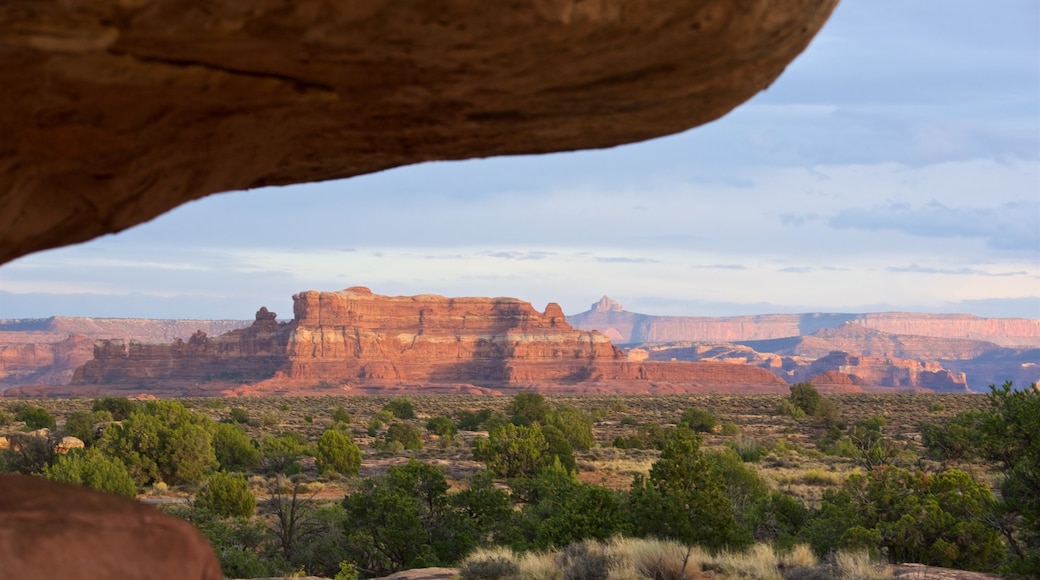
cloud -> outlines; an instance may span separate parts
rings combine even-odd
[[[620,257],[595,257],[595,261],[602,263],[659,263],[659,260],[648,258]]]
[[[1040,213],[1040,201],[1012,201],[993,207],[951,207],[939,201],[933,200],[921,205],[916,206],[903,202],[890,202],[865,209],[845,209],[837,212],[827,223],[835,229],[856,229],[874,231],[893,231],[919,237],[938,238],[977,238],[985,240],[987,246],[995,250],[1037,252],[1040,248],[1040,230],[1037,226]]]
[[[490,257],[511,260],[542,260],[555,254],[554,252],[538,251],[489,251],[482,254]]]
[[[788,273],[811,273],[814,269],[810,267],[787,267],[778,270],[779,272]]]
[[[691,268],[702,269],[710,269],[733,270],[747,270],[746,266],[739,264],[709,264],[707,265],[692,265]]]
[[[981,269],[964,267],[960,268],[950,269],[927,267],[920,266],[916,264],[910,264],[912,265],[899,267],[895,266],[886,268],[887,271],[898,273],[916,273],[927,274],[984,276],[998,277],[1017,276],[1028,276],[1029,272],[1023,271],[997,272],[989,272]]]

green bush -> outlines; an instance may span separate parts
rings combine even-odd
[[[469,431],[479,431],[483,425],[492,415],[494,411],[485,408],[475,412],[466,409],[460,410],[456,413],[458,427],[462,430]]]
[[[320,474],[330,470],[348,476],[354,476],[358,474],[361,462],[361,451],[345,434],[337,430],[326,430],[317,442],[316,464]]]
[[[811,416],[815,413],[820,402],[823,398],[811,383],[805,382],[801,382],[791,386],[789,400],[794,407],[801,410],[807,416]]]
[[[213,443],[214,453],[220,469],[227,471],[246,471],[254,469],[261,464],[260,451],[254,443],[237,424],[213,423]]]
[[[243,424],[248,423],[250,418],[247,410],[243,408],[239,407],[232,407],[229,412],[229,419],[232,423],[236,423]]]
[[[395,422],[388,427],[385,437],[386,444],[399,443],[405,450],[418,450],[423,448],[423,437],[422,432],[419,428],[407,423],[399,422]]]
[[[331,418],[333,422],[349,425],[353,419],[350,414],[344,407],[340,406],[332,410]]]
[[[699,433],[713,432],[718,425],[718,419],[709,411],[702,408],[692,408],[686,410],[681,417],[679,424]]]
[[[15,413],[15,421],[24,421],[27,430],[36,430],[44,428],[53,429],[56,427],[56,422],[54,417],[47,410],[37,406],[24,406]]]
[[[68,454],[56,457],[53,463],[42,470],[44,477],[56,481],[76,484],[126,497],[133,498],[137,496],[137,488],[125,465],[116,458],[106,456],[95,447],[85,451],[71,450]]]
[[[439,436],[444,444],[450,444],[457,433],[458,429],[454,421],[448,415],[443,415],[438,417],[432,418],[427,422],[426,427],[430,432]]]
[[[520,426],[528,426],[534,423],[539,423],[544,421],[552,411],[552,407],[541,394],[529,392],[520,392],[514,396],[507,408],[507,412],[511,417],[511,422]]]
[[[404,420],[409,420],[415,418],[415,415],[412,401],[408,398],[395,398],[387,403],[383,408],[384,411],[390,412],[393,417]]]
[[[236,517],[247,518],[252,516],[256,507],[256,498],[250,490],[245,477],[240,473],[217,472],[212,474],[195,497],[195,507],[218,517]]]
[[[93,401],[92,407],[92,411],[96,412],[101,411],[106,411],[111,414],[112,420],[119,421],[127,419],[133,411],[141,407],[140,403],[125,398],[117,397],[102,397]]]

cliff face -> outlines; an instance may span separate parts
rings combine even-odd
[[[75,371],[72,384],[137,384],[144,386],[172,379],[189,383],[225,380],[241,381],[260,380],[271,376],[285,364],[285,346],[292,328],[290,324],[276,322],[274,314],[263,308],[257,313],[255,322],[248,328],[235,330],[216,337],[211,337],[199,330],[186,341],[178,339],[168,345],[149,344],[134,340],[127,342],[121,339],[103,339],[95,342],[93,358]]]
[[[249,321],[235,320],[192,320],[52,317],[44,319],[14,319],[0,320],[0,389],[11,386],[36,384],[49,385],[68,384],[77,368],[93,358],[95,339],[120,339],[126,342],[159,343],[185,339],[200,331],[209,335],[216,335],[249,325]]]
[[[375,295],[363,287],[337,292],[308,292],[294,295],[295,329],[288,344],[289,376],[298,380],[368,379],[405,381],[470,382],[561,381],[589,375],[591,366],[623,360],[625,355],[600,333],[574,330],[568,323],[558,305],[550,303],[543,314],[527,303],[511,298],[446,298],[438,296],[389,297]]]
[[[716,342],[735,342],[777,339],[810,335],[824,329],[836,329],[850,325],[890,334],[953,339],[983,341],[1002,346],[1025,347],[1040,347],[1040,320],[982,318],[971,315],[955,314],[884,313],[862,314],[819,313],[721,317],[697,317],[655,316],[627,312],[615,301],[604,297],[587,311],[567,318],[576,328],[617,334],[611,336],[619,343],[655,343],[689,341]]]
[[[469,385],[494,388],[509,387],[640,392],[733,387],[771,391],[783,390],[786,383],[771,373],[752,367],[715,363],[633,362],[602,333],[572,329],[556,303],[539,312],[528,303],[510,298],[448,298],[430,295],[391,297],[372,294],[367,288],[356,287],[338,292],[304,292],[294,296],[294,321],[280,325],[262,308],[253,326],[211,338],[199,332],[188,341],[154,345],[117,340],[99,341],[95,346],[95,358],[75,373],[75,385],[160,385],[212,383],[217,391],[231,384],[254,383],[280,388],[327,388],[328,384],[371,389],[400,386]]]

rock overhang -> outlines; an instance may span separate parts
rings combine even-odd
[[[808,44],[838,0],[655,0],[540,0],[501,2],[446,0],[415,2],[298,0],[290,4],[224,0],[202,6],[186,0],[152,0],[72,4],[47,0],[0,13],[0,122],[6,131],[0,146],[0,263],[35,251],[79,242],[145,222],[184,202],[217,192],[349,177],[417,162],[608,147],[674,133],[714,120],[768,86]]]

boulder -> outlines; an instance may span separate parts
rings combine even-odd
[[[219,564],[205,538],[188,523],[135,501],[77,486],[62,484],[41,478],[17,475],[0,475],[0,562],[4,562],[1,574],[4,578],[120,579],[151,580],[219,580],[223,578]]]

